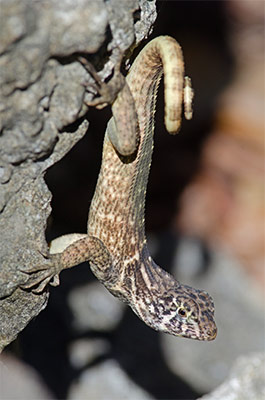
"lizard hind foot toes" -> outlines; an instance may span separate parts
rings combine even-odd
[[[48,270],[40,270],[39,268],[37,272],[31,274],[26,282],[19,286],[23,289],[32,289],[32,292],[37,293],[39,293],[43,291],[48,283],[52,280],[53,280],[51,284],[56,287],[59,283],[59,278],[57,274],[58,279],[57,277],[50,273],[52,272]],[[52,279],[55,278],[54,280]]]
[[[37,287],[32,289],[32,292],[38,294],[36,293],[40,293],[43,292],[46,287],[50,282],[51,278],[49,277],[46,278],[39,283]]]
[[[34,265],[30,267],[28,267],[25,269],[20,269],[20,271],[29,275],[37,272],[48,270],[50,267],[49,265],[45,264],[41,265]]]
[[[49,282],[51,286],[54,286],[55,287],[59,285],[60,283],[60,281],[59,274],[55,274],[57,275],[54,275],[52,280]]]

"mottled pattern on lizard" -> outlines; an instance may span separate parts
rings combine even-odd
[[[102,163],[94,196],[90,207],[87,230],[87,234],[74,234],[61,237],[52,242],[50,260],[46,265],[35,267],[28,271],[31,275],[24,288],[40,283],[36,290],[43,290],[46,284],[60,271],[88,260],[93,272],[112,294],[128,304],[145,323],[156,330],[179,336],[201,340],[213,340],[216,336],[217,331],[214,319],[214,307],[213,300],[207,292],[181,284],[171,275],[155,264],[149,253],[145,236],[144,216],[146,190],[151,160],[153,145],[154,117],[157,89],[163,72],[164,74],[165,102],[165,126],[170,133],[175,133],[180,129],[183,99],[186,103],[185,117],[191,118],[192,114],[191,106],[192,92],[190,81],[187,77],[184,91],[184,66],[181,48],[175,40],[166,35],[152,40],[140,53],[132,65],[123,88],[112,106],[114,118],[109,121],[104,141]],[[131,155],[121,154],[124,139],[119,135],[121,131],[139,136],[137,149]],[[130,119],[134,119],[134,129],[130,123]],[[124,116],[129,114],[129,122]]]

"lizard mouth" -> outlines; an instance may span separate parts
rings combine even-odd
[[[203,340],[211,341],[215,339],[217,335],[217,328],[214,322],[209,326],[205,327],[205,328],[202,339]]]

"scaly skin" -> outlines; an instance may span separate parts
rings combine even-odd
[[[165,100],[165,124],[169,133],[175,133],[180,129],[183,97],[186,102],[186,117],[191,119],[192,113],[191,105],[192,91],[189,78],[185,78],[186,86],[184,91],[184,66],[181,48],[175,40],[166,35],[153,40],[143,49],[134,62],[126,79],[126,84],[112,105],[113,117],[109,122],[105,135],[101,169],[89,213],[87,234],[66,235],[52,242],[50,260],[46,266],[32,268],[29,272],[42,271],[32,275],[24,287],[28,287],[40,283],[37,290],[43,290],[46,284],[60,271],[86,261],[90,261],[90,266],[93,272],[112,294],[128,304],[139,317],[149,326],[157,330],[179,336],[201,340],[213,340],[216,336],[217,331],[214,319],[214,302],[208,293],[182,284],[154,263],[148,251],[145,235],[144,220],[145,197],[153,147],[154,116],[157,90],[163,72],[164,74]],[[127,144],[136,142],[130,139],[130,135],[136,136],[139,143],[137,149]]]

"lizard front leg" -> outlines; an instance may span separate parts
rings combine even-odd
[[[55,284],[58,284],[58,276],[61,271],[72,267],[86,261],[92,262],[91,269],[98,279],[102,281],[108,281],[111,275],[112,263],[111,257],[105,245],[98,238],[83,234],[68,234],[60,237],[51,242],[49,260],[45,264],[30,268],[23,272],[27,273],[29,276],[28,280],[21,287],[23,290],[37,286],[32,290],[37,293],[43,291],[46,285],[54,279],[55,279]]]

